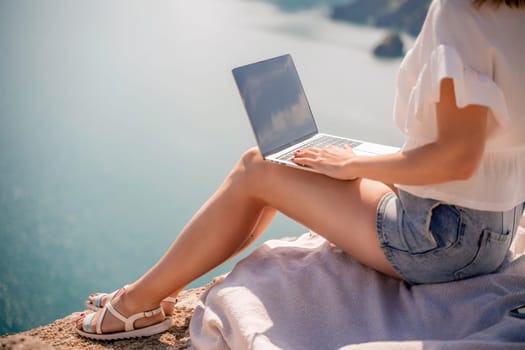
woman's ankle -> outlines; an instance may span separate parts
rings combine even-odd
[[[152,300],[146,296],[144,296],[132,288],[127,288],[117,297],[119,297],[117,301],[119,306],[123,308],[120,311],[129,316],[136,313],[146,311],[153,310],[159,307],[160,303],[156,300]]]

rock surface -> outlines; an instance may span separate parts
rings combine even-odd
[[[37,349],[50,350],[59,350],[80,349],[99,350],[110,349],[114,350],[125,349],[156,349],[171,350],[188,349],[190,345],[190,340],[188,327],[194,309],[201,294],[205,291],[206,287],[202,287],[184,291],[179,295],[174,314],[175,326],[168,331],[162,334],[145,338],[140,338],[107,342],[90,341],[77,335],[74,325],[79,313],[74,313],[62,319],[57,320],[51,324],[20,333],[0,337],[0,349],[19,350]]]

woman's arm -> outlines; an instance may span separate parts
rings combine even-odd
[[[468,179],[476,169],[479,164],[485,146],[487,123],[487,108],[483,106],[471,105],[464,108],[458,108],[456,104],[453,80],[449,78],[442,80],[440,88],[440,101],[436,104],[437,126],[437,140],[419,148],[390,155],[376,156],[355,156],[350,149],[310,149],[297,153],[294,161],[314,168],[332,177],[340,179],[351,179],[357,177],[363,177],[378,180],[385,183],[393,183],[411,185],[421,185]]]

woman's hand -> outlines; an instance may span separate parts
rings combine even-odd
[[[455,96],[454,83],[451,78],[446,78],[441,81],[440,90],[440,99],[436,106],[436,117],[437,135],[436,140],[412,149],[390,154],[367,156],[361,155],[355,156],[350,146],[343,147],[311,148],[297,152],[293,161],[298,164],[310,167],[326,175],[338,179],[349,180],[359,177],[378,181],[388,184],[413,185],[428,185],[442,183],[450,181],[467,180],[475,173],[483,157],[488,131],[488,107],[473,104],[458,108]]]
[[[349,166],[349,160],[356,156],[350,146],[345,144],[343,148],[335,146],[330,146],[323,148],[310,148],[303,150],[299,150],[295,152],[295,157],[291,160],[297,164],[312,168],[323,174],[336,179],[345,180],[352,180],[356,178]]]

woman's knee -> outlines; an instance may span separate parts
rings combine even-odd
[[[235,166],[230,176],[231,180],[246,182],[255,181],[258,177],[260,180],[260,174],[263,169],[266,165],[266,163],[262,157],[258,148],[256,146],[245,151]]]
[[[258,148],[256,147],[252,147],[247,150],[241,155],[240,162],[248,166],[264,161],[260,152]]]

